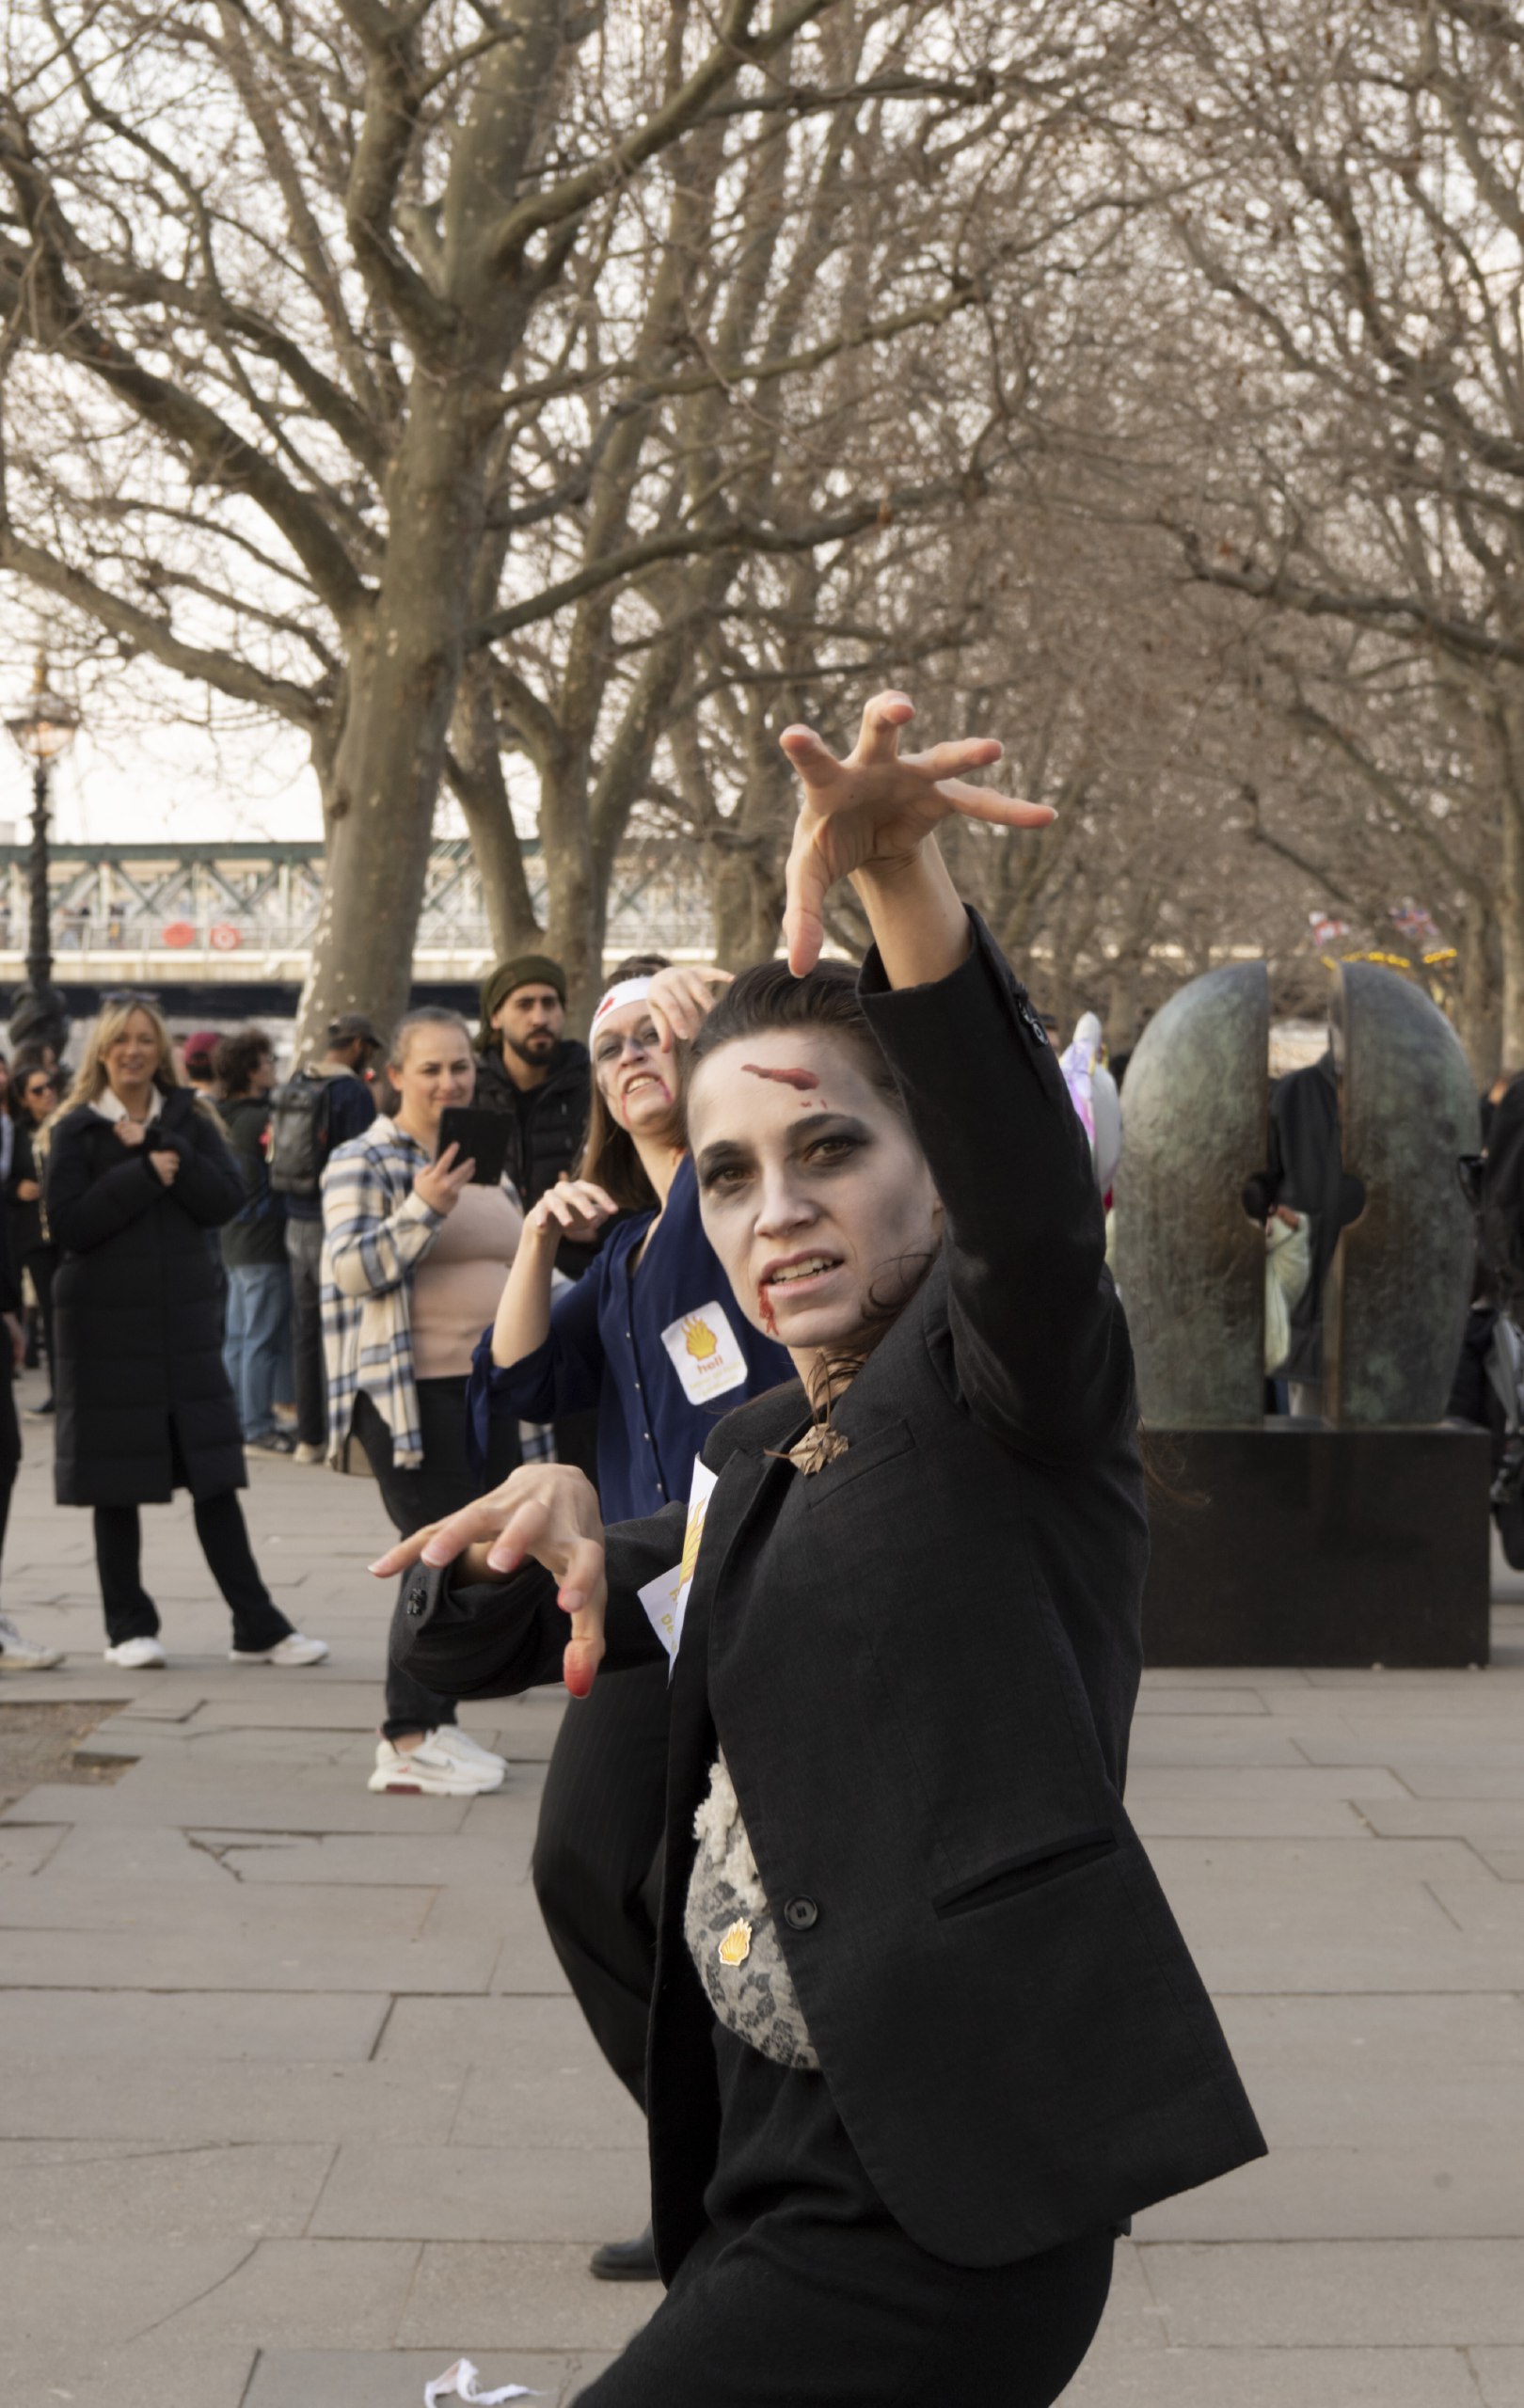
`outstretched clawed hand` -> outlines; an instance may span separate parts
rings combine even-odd
[[[891,874],[910,862],[942,819],[954,813],[1008,827],[1041,829],[1056,816],[1051,806],[1020,800],[964,783],[964,772],[990,767],[1003,755],[996,739],[967,739],[940,744],[920,754],[899,754],[899,733],[915,716],[909,697],[893,690],[878,694],[866,705],[857,744],[845,761],[839,761],[811,729],[795,724],[779,738],[804,788],[786,871],[786,937],[790,970],[801,976],[817,963],[823,940],[822,911],[825,896],[837,879],[862,872]]]
[[[452,1514],[399,1541],[368,1568],[379,1578],[399,1574],[419,1561],[436,1567],[457,1563],[465,1582],[509,1576],[531,1556],[550,1571],[558,1582],[557,1602],[569,1618],[570,1629],[564,1659],[564,1685],[575,1697],[587,1695],[603,1655],[606,1597],[604,1533],[595,1492],[583,1474],[569,1465],[522,1465],[500,1486]]]

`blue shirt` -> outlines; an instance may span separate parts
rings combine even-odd
[[[597,1485],[606,1524],[646,1515],[689,1494],[694,1459],[718,1419],[743,1402],[795,1376],[787,1353],[750,1326],[736,1303],[726,1275],[702,1229],[695,1173],[687,1156],[680,1164],[663,1212],[633,1276],[630,1266],[657,1215],[648,1212],[617,1223],[586,1273],[552,1299],[550,1334],[541,1347],[507,1370],[492,1365],[490,1329],[476,1349],[468,1392],[470,1444],[478,1464],[484,1460],[487,1424],[496,1414],[540,1422],[598,1407]]]

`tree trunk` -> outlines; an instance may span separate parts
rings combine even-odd
[[[541,774],[540,834],[549,893],[546,949],[564,967],[567,982],[568,1033],[583,1037],[602,988],[606,896],[600,890],[589,821],[587,764],[579,758]]]
[[[1475,897],[1467,898],[1459,943],[1460,961],[1454,1020],[1479,1089],[1488,1088],[1497,1075],[1502,1060],[1498,969],[1498,935],[1493,914]]]
[[[1504,1068],[1524,1067],[1524,697],[1516,681],[1500,699],[1498,721],[1502,737],[1500,804],[1500,855],[1496,907],[1502,975],[1500,1055]]]
[[[723,829],[711,839],[709,887],[714,936],[714,958],[720,965],[736,970],[771,958],[778,948],[785,897],[779,845],[760,834],[726,842]]]
[[[299,1058],[319,1051],[325,1025],[338,1012],[366,1010],[385,1028],[405,1009],[437,799],[461,668],[470,577],[481,524],[481,447],[460,389],[448,388],[425,402],[420,394],[388,483],[389,541],[382,583],[365,617],[352,628],[346,709],[325,793],[326,849],[322,904],[295,1032]]]
[[[545,939],[532,905],[520,841],[515,829],[499,743],[498,722],[488,663],[484,659],[467,665],[453,719],[456,770],[452,783],[463,811],[484,898],[495,956],[499,960],[515,954],[540,949]]]

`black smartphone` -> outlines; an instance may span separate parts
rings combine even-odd
[[[491,1110],[465,1106],[446,1108],[441,1116],[437,1159],[453,1143],[459,1148],[454,1165],[469,1158],[475,1162],[471,1184],[499,1185],[506,1167],[511,1131],[510,1116]]]

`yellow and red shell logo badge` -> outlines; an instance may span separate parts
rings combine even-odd
[[[698,1362],[707,1361],[719,1349],[719,1339],[699,1314],[690,1314],[683,1322],[686,1352]]]

